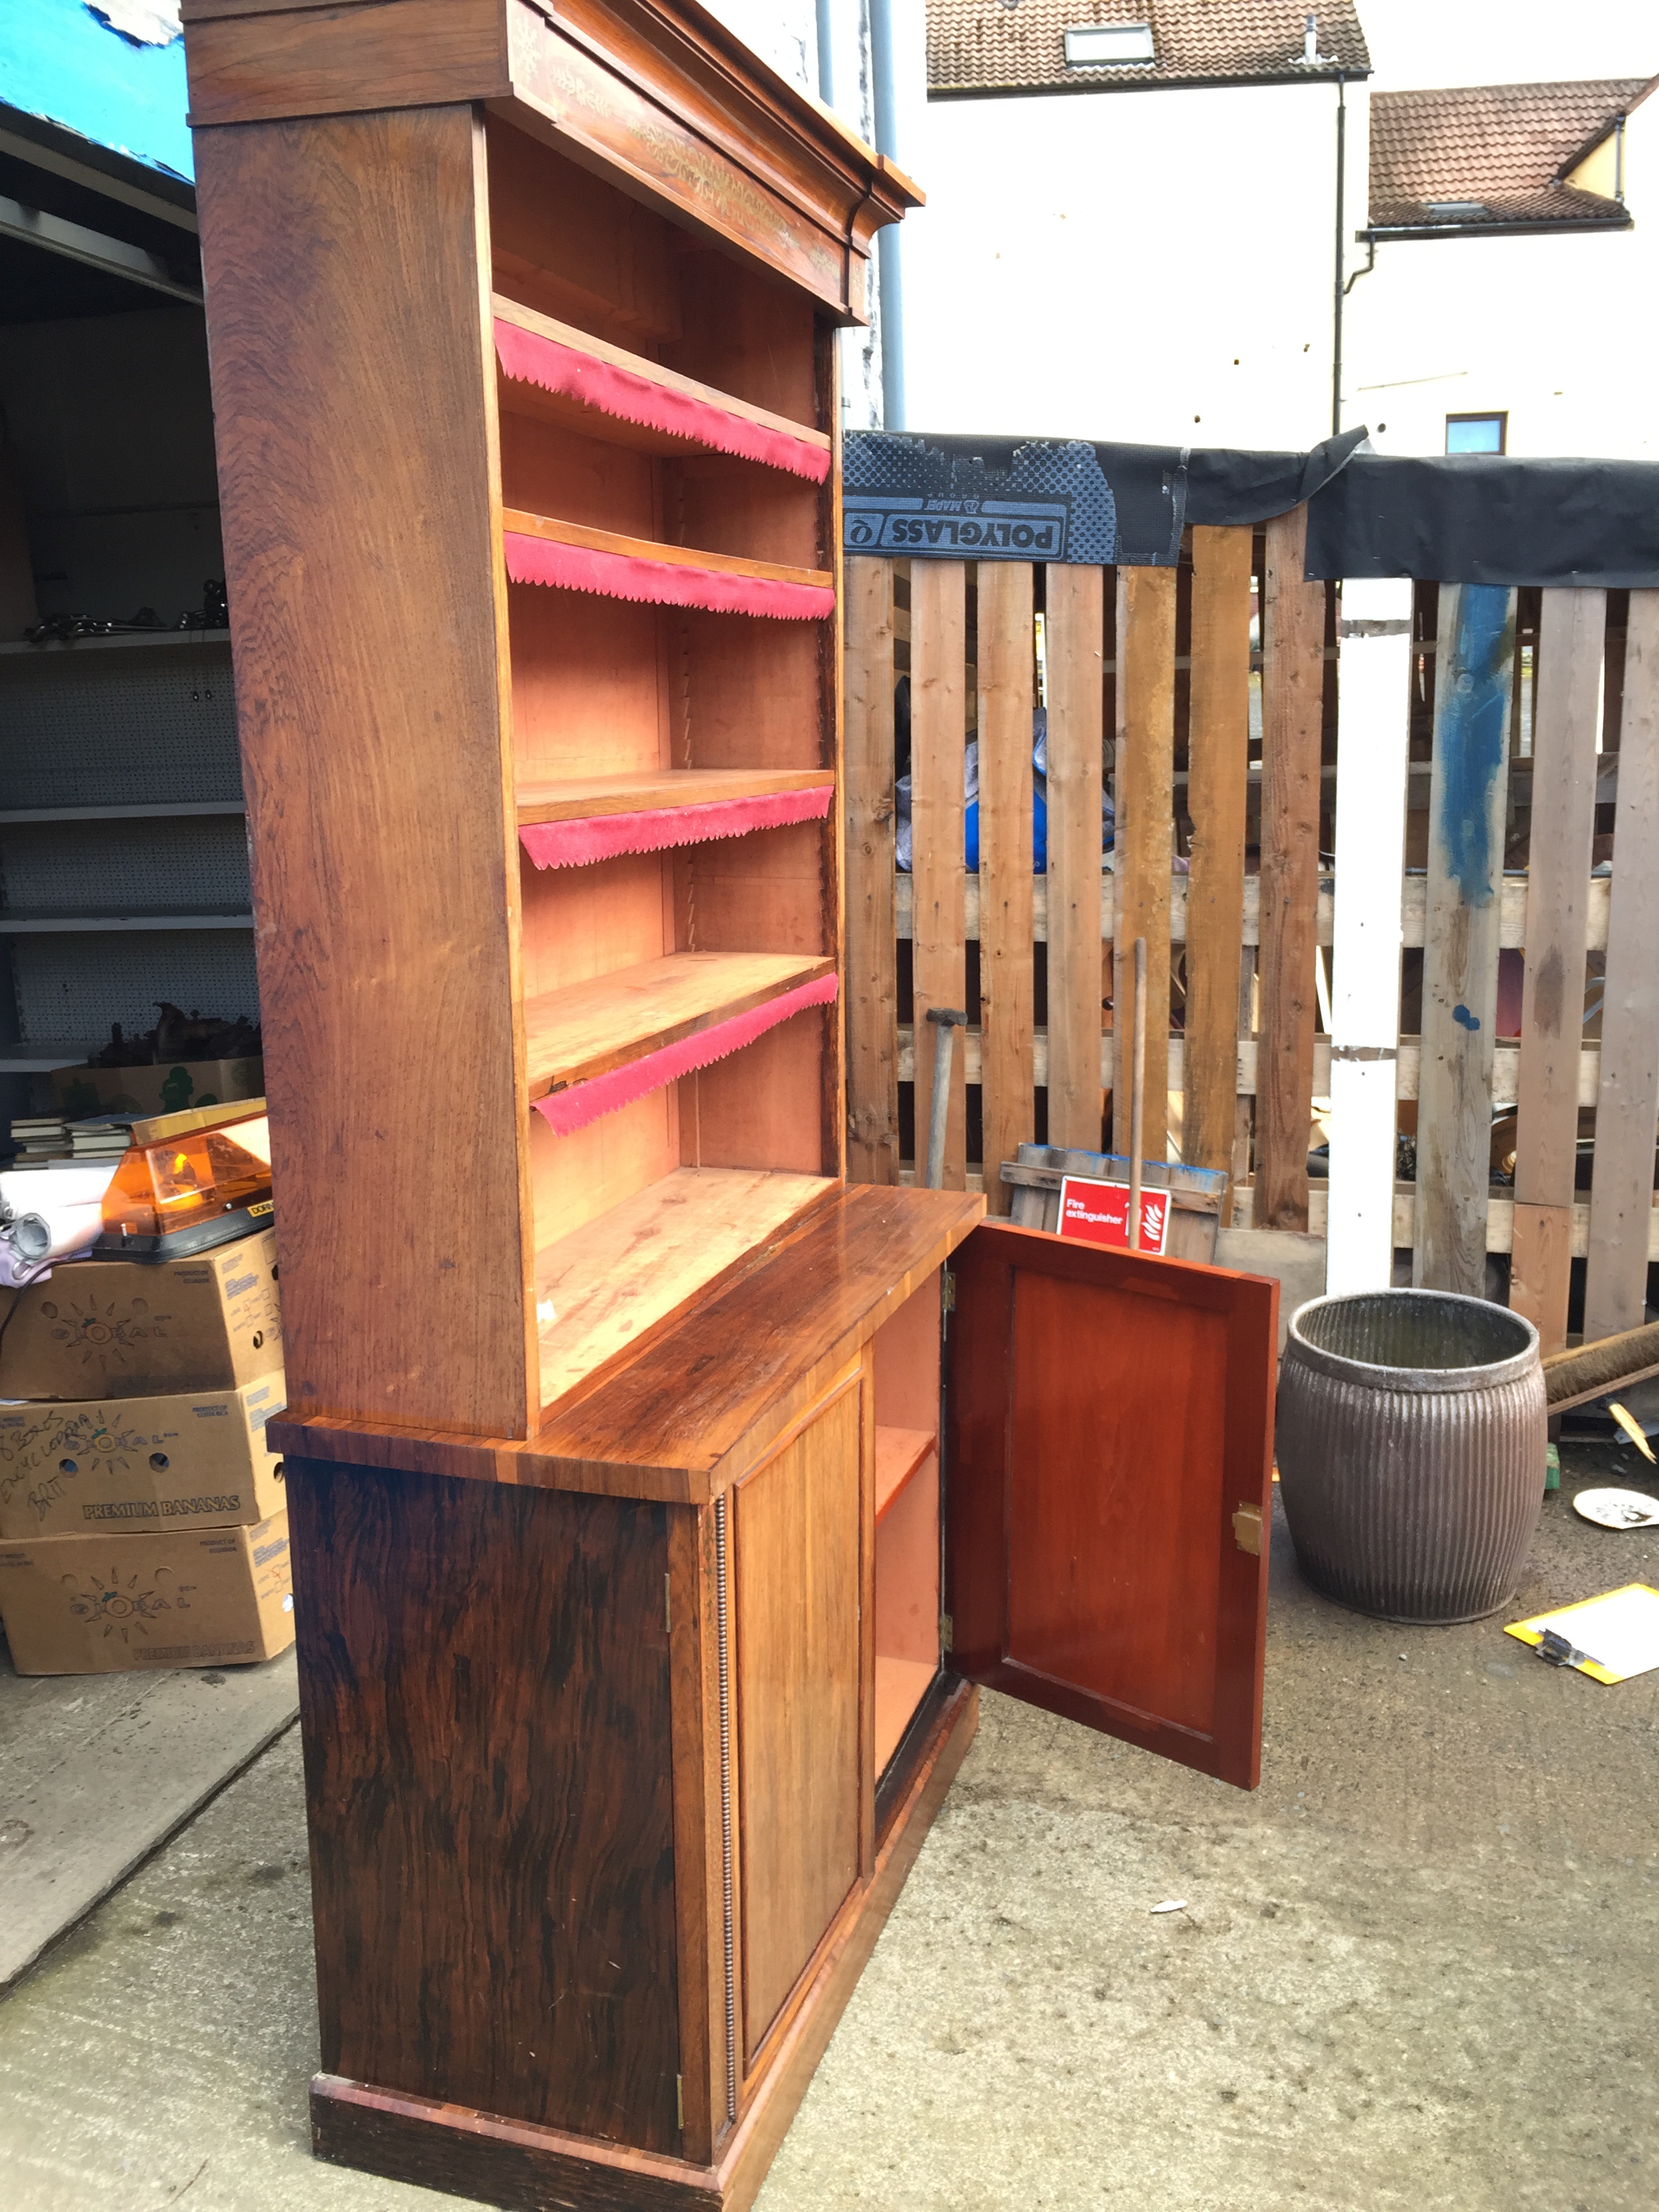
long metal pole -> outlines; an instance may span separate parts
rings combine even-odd
[[[882,363],[883,429],[889,432],[905,429],[904,327],[901,225],[889,224],[878,234],[878,269],[877,312]],[[900,161],[897,85],[891,0],[869,0],[872,119],[877,151]]]
[[[1146,940],[1137,937],[1133,949],[1134,988],[1130,1132],[1130,1169],[1128,1239],[1131,1250],[1140,1249],[1143,1131],[1146,1040]]]
[[[1336,144],[1334,339],[1332,410],[1331,434],[1337,435],[1341,428],[1341,393],[1345,285],[1346,79],[1339,73]]]

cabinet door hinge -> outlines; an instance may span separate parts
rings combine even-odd
[[[1240,1551],[1260,1558],[1262,1547],[1262,1513],[1258,1504],[1241,1504],[1231,1518],[1236,1543]]]
[[[942,1310],[947,1314],[956,1310],[956,1279],[953,1271],[947,1267],[941,1271],[941,1290]]]
[[[954,1645],[954,1626],[952,1616],[945,1612],[939,1617],[939,1632],[941,1648],[947,1652],[952,1650]]]
[[[677,2126],[683,2132],[684,2125],[684,2098],[683,2088],[683,2075],[676,2075]]]
[[[665,1631],[672,1636],[672,1577],[665,1574]]]

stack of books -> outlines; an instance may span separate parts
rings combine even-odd
[[[58,1116],[16,1116],[10,1121],[12,1137],[21,1149],[11,1165],[19,1170],[40,1167],[60,1159],[67,1161],[71,1157],[64,1121]]]
[[[89,1164],[101,1160],[118,1159],[128,1150],[131,1139],[131,1116],[118,1116],[81,1121],[67,1125],[72,1160],[77,1164]]]

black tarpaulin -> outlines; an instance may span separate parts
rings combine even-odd
[[[1309,501],[1307,574],[1311,578],[1402,576],[1502,586],[1659,586],[1659,463],[1473,455],[1419,458],[1375,454],[1362,427],[1302,453],[922,434],[848,433],[844,444],[844,548],[848,553],[1152,566],[1174,565],[1187,525],[1255,525]]]
[[[1386,456],[1359,451],[1310,503],[1306,574],[1312,578],[1412,577],[1494,586],[1659,587],[1659,462],[1530,458],[1484,454],[1420,458]]]
[[[847,551],[957,558],[1035,560],[1081,564],[1175,565],[1188,524],[1250,524],[1287,511],[1311,495],[1341,468],[1367,434],[1361,428],[1304,453],[1018,439],[853,432],[843,441],[844,545]]]

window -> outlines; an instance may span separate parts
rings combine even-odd
[[[1506,450],[1507,413],[1449,415],[1446,418],[1445,452],[1449,454],[1468,453],[1504,453]]]
[[[1152,27],[1146,22],[1070,27],[1065,32],[1065,54],[1067,68],[1111,67],[1152,64],[1156,59]]]
[[[1485,204],[1470,200],[1432,200],[1426,203],[1426,211],[1433,221],[1453,221],[1478,218],[1488,213]]]

